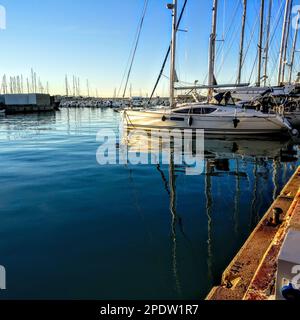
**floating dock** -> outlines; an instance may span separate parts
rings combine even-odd
[[[275,298],[277,265],[279,254],[287,234],[290,229],[300,231],[300,166],[295,173],[250,236],[239,252],[227,268],[223,274],[221,285],[212,289],[206,300],[269,300]]]

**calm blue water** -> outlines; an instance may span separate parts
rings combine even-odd
[[[100,144],[96,140],[96,132],[102,128],[119,128],[119,115],[110,110],[102,111],[98,109],[65,109],[55,114],[43,115],[11,116],[0,119],[0,265],[5,266],[7,273],[7,291],[0,291],[0,298],[79,299],[203,299],[212,286],[220,281],[221,273],[239,249],[255,225],[297,166],[297,158],[281,163],[280,150],[286,148],[285,144],[278,142],[224,141],[212,140],[206,141],[206,173],[199,176],[186,176],[182,168],[175,168],[174,188],[169,189],[169,166],[142,165],[138,166],[111,165],[101,166],[96,162],[96,151]]]

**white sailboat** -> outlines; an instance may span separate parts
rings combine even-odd
[[[214,105],[190,104],[170,110],[147,110],[143,111],[123,110],[123,117],[126,127],[132,129],[143,129],[147,130],[156,129],[203,129],[206,134],[239,135],[252,135],[273,134],[286,132],[293,129],[288,121],[276,114],[265,114],[259,111],[226,106],[227,107],[218,106]]]
[[[134,111],[135,110],[126,109],[122,112],[124,125],[129,128],[156,129],[203,129],[206,134],[239,135],[251,135],[272,134],[286,132],[293,129],[288,121],[278,114],[272,113],[263,113],[259,111],[242,108],[228,103],[230,99],[225,93],[223,99],[216,104],[205,104],[195,103],[178,106],[176,106],[175,95],[174,96],[176,79],[175,64],[177,21],[177,0],[173,0],[173,3],[168,5],[168,8],[172,10],[172,34],[170,80],[170,109],[166,110],[158,109]],[[213,87],[214,83],[215,45],[216,33],[217,11],[217,0],[214,0],[213,14],[212,33],[210,39],[209,86]]]

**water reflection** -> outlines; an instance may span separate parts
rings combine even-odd
[[[27,115],[26,121],[24,121],[24,115],[13,115],[0,118],[0,140],[4,140],[11,141],[20,140],[32,137],[40,136],[43,132],[48,130],[52,127],[56,120],[55,112],[48,112],[46,113],[41,113],[31,114]]]
[[[91,135],[95,136],[96,132],[101,128],[118,128],[118,114],[117,114],[111,110],[106,110],[95,108],[65,108],[58,112],[52,112],[12,115],[8,115],[4,117],[0,117],[0,140],[12,141],[19,140],[24,140],[40,136],[43,134],[63,133],[64,134],[76,136],[85,135]]]
[[[219,250],[221,234],[215,228],[218,223],[216,216],[221,214],[220,209],[222,202],[227,202],[233,222],[232,233],[235,239],[240,239],[242,234],[248,235],[255,227],[270,204],[278,195],[287,179],[287,173],[295,169],[298,159],[298,142],[291,139],[286,140],[261,139],[261,137],[242,139],[232,138],[222,139],[210,138],[204,140],[204,156],[205,170],[202,175],[204,179],[205,209],[207,228],[207,289],[219,282],[220,273],[216,266],[222,251]],[[164,173],[167,168],[159,163],[156,167],[170,201],[172,248],[172,268],[174,276],[174,281],[178,297],[182,297],[182,287],[180,277],[181,251],[180,238],[177,232],[177,228],[179,220],[177,209],[179,199],[177,195],[177,179],[184,175],[183,166],[174,164],[174,152],[179,150],[170,145],[169,183]],[[127,136],[126,144],[129,146],[130,152],[157,152],[150,141],[151,135],[134,135]],[[250,205],[248,226],[246,230],[243,221],[245,204],[248,200]],[[238,242],[231,251],[234,255],[242,242]],[[158,145],[160,152],[166,151],[166,145]],[[223,188],[218,191],[218,178],[221,182]],[[183,229],[184,216],[180,220]],[[228,185],[224,184],[224,179],[228,179]],[[231,201],[229,195],[233,196]],[[269,193],[270,197],[266,198]]]
[[[118,114],[110,110],[90,109],[63,109],[55,114],[0,117],[0,132],[1,154],[0,171],[1,189],[0,254],[11,275],[11,289],[4,295],[13,298],[25,298],[156,299],[185,299],[204,298],[212,286],[219,282],[221,273],[242,245],[252,229],[294,171],[298,163],[298,149],[296,141],[267,141],[260,139],[213,138],[204,140],[203,175],[186,176],[186,164],[177,165],[174,156],[175,147],[170,149],[170,165],[159,163],[144,165],[113,165],[99,166],[95,157],[99,144],[95,137],[100,128],[118,131],[120,121]],[[126,141],[131,150],[146,152],[148,136],[142,136]],[[191,148],[190,153],[196,152]]]

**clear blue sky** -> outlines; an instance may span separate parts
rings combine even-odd
[[[30,75],[30,67],[34,68],[43,81],[49,80],[51,93],[64,93],[64,78],[67,73],[71,81],[73,73],[81,78],[82,92],[86,91],[85,81],[89,78],[92,89],[98,88],[100,94],[104,96],[112,95],[115,88],[119,89],[145,0],[0,0],[0,4],[7,9],[7,29],[0,31],[1,46],[0,55],[1,66],[0,78],[4,74],[10,76],[23,74],[24,78]],[[170,13],[166,8],[167,0],[149,0],[149,5],[135,63],[130,81],[135,94],[150,92],[160,69],[170,38]],[[210,30],[212,0],[189,0],[181,28],[188,29],[188,33],[180,33],[178,37],[178,57],[177,70],[181,81],[191,82],[198,79],[201,83],[205,82],[208,57],[208,41]],[[218,42],[218,51],[217,74],[219,82],[236,81],[237,56],[239,43],[241,18],[241,0],[219,0],[218,40],[225,38],[225,42]],[[258,29],[255,25],[261,0],[249,0],[249,14],[246,33],[247,45],[250,44],[244,71],[244,82],[249,80],[256,55]],[[273,41],[271,52],[270,68],[274,74],[280,39],[281,20]],[[272,19],[272,28],[276,28],[276,17],[282,0],[275,0]],[[168,79],[163,78],[157,94],[168,94]],[[299,4],[299,0],[294,0],[295,4]],[[184,0],[179,0],[180,7]],[[252,82],[256,76],[253,72]],[[268,5],[268,0],[266,0],[266,10]],[[164,72],[168,76],[168,69]],[[252,30],[255,30],[252,38]]]

